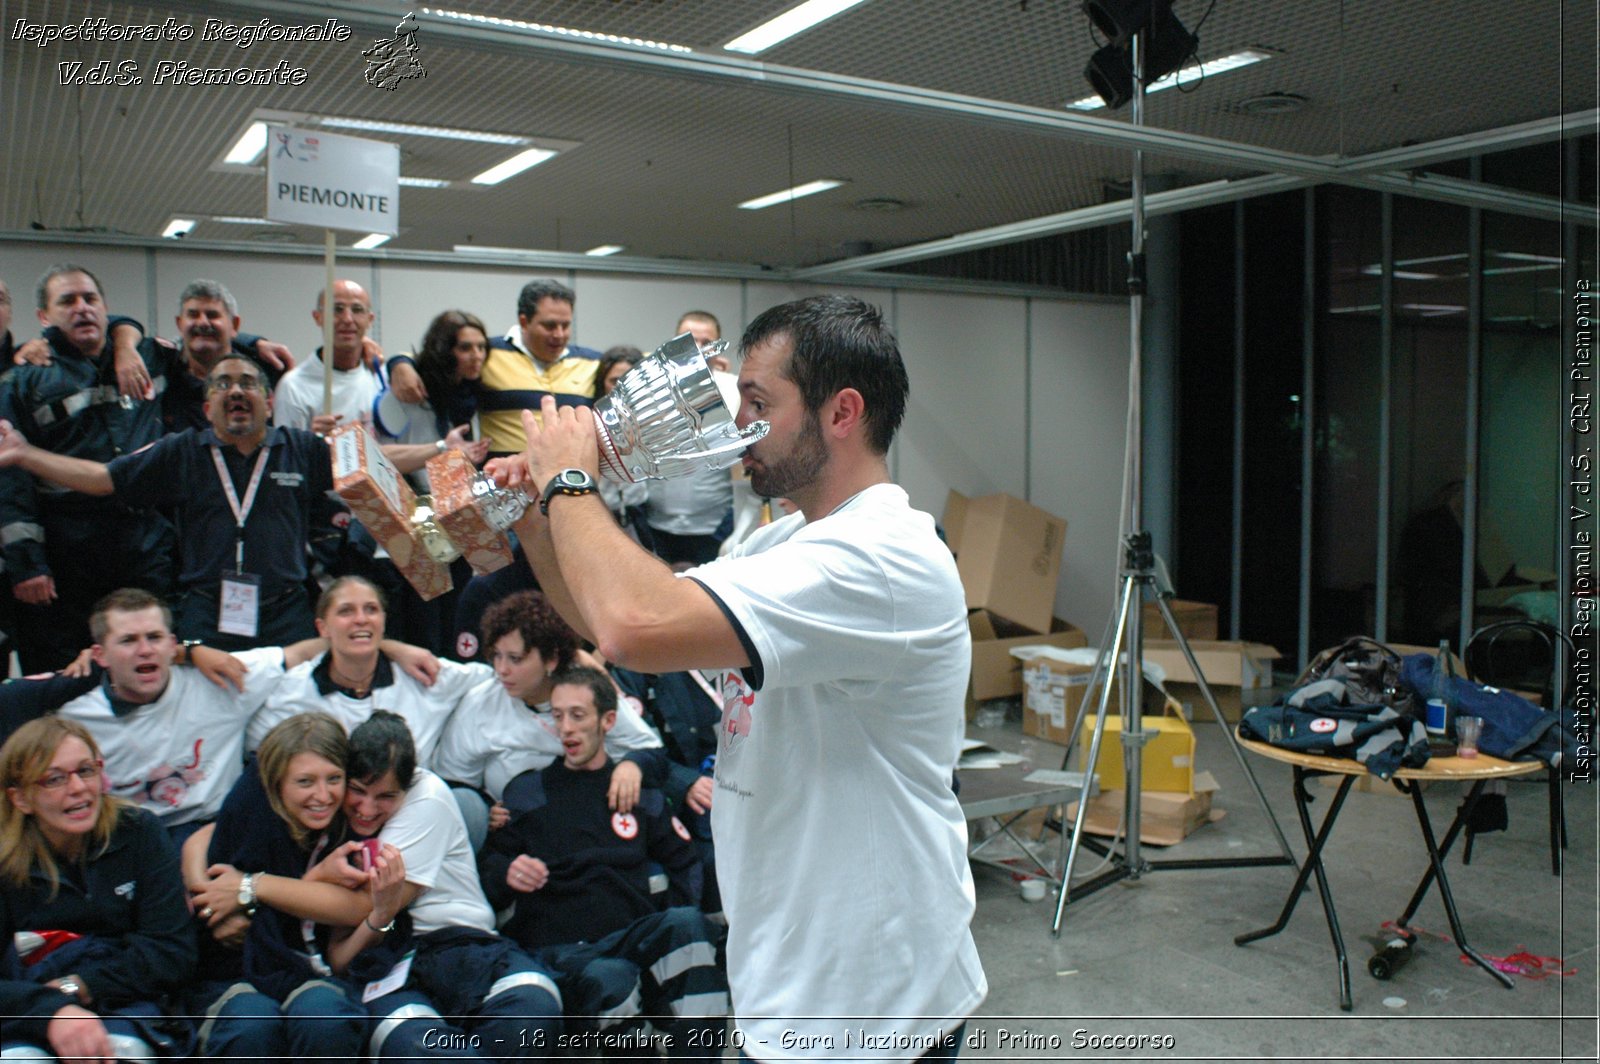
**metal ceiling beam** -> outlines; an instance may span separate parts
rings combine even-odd
[[[831,73],[785,67],[727,55],[697,52],[674,52],[616,41],[448,18],[420,6],[414,11],[424,40],[441,36],[466,46],[487,47],[512,53],[743,87],[751,87],[979,122],[991,126],[1065,137],[1075,141],[1238,167],[1249,171],[1290,174],[1330,180],[1338,168],[1333,161],[1148,126],[1137,129],[1125,122],[1057,109],[1037,107]],[[214,16],[220,10],[233,10],[287,21],[320,21],[329,15],[326,3],[303,0],[248,0],[200,3],[189,0],[172,0],[160,6]],[[339,5],[337,18],[354,26],[390,33],[397,17],[392,9]]]
[[[1131,210],[1130,200],[1119,200],[880,252],[872,253],[789,271],[793,279],[803,281],[833,278],[842,273],[880,269],[913,261],[1109,225],[1128,220]],[[1315,179],[1282,175],[1269,175],[1250,178],[1218,181],[1150,194],[1145,199],[1145,214],[1153,216],[1300,188],[1317,183]]]

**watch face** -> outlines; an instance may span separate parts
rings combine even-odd
[[[580,469],[570,468],[561,471],[558,475],[558,479],[564,487],[581,489],[594,486],[593,478],[585,471]]]

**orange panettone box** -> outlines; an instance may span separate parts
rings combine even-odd
[[[461,451],[451,449],[429,459],[426,465],[430,487],[434,520],[446,533],[477,574],[493,572],[511,563],[512,551],[506,536],[492,525],[483,511],[485,496],[474,494],[473,486],[478,471]]]
[[[413,533],[410,517],[416,506],[416,494],[382,452],[379,444],[359,423],[338,428],[329,438],[335,490],[424,600],[431,600],[451,590],[453,585],[448,568],[432,560]]]

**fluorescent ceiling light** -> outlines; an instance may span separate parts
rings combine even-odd
[[[1466,308],[1462,305],[1417,303],[1400,303],[1400,309],[1417,311],[1423,317],[1447,316],[1464,313]]]
[[[862,0],[808,0],[791,9],[725,44],[723,49],[752,55],[757,54],[859,4]]]
[[[530,148],[471,178],[473,184],[492,185],[500,183],[555,156],[557,151],[541,148]]]
[[[453,246],[453,251],[460,254],[520,255],[530,254],[531,250],[527,249],[502,246],[467,244],[457,244]]]
[[[1181,80],[1187,82],[1203,74],[1209,76],[1244,67],[1273,57],[1275,53],[1265,50],[1251,48],[1220,57],[1201,61],[1182,68],[1146,86],[1146,95],[1177,86]],[[1103,108],[1106,104],[1097,93],[1072,102],[1067,105],[1068,109],[1087,111]]]
[[[1565,261],[1562,257],[1527,253],[1498,251],[1489,253],[1496,257],[1514,260],[1560,265]]]
[[[740,209],[757,210],[836,188],[843,184],[842,180],[819,179],[784,190],[742,202],[738,205]]]
[[[360,250],[368,250],[376,248],[392,239],[388,234],[372,233],[354,242],[351,247]]]
[[[1392,275],[1395,279],[1404,280],[1439,280],[1442,274],[1396,269]],[[1381,265],[1373,264],[1363,267],[1360,272],[1364,275],[1371,276],[1381,276]]]
[[[193,219],[173,217],[161,234],[163,238],[176,238],[184,236],[195,227],[197,221]]]
[[[424,8],[420,9],[423,14],[441,18],[501,27],[534,31],[562,36],[626,44],[646,48],[679,53],[690,53],[694,50],[686,46],[659,42],[643,39],[569,28],[514,19],[444,9]]]
[[[605,244],[590,249],[585,252],[586,255],[596,257],[604,257],[613,255],[624,250],[624,245]]]
[[[267,143],[267,125],[265,121],[253,121],[230,149],[224,159],[224,163],[238,165],[251,165],[263,154]]]
[[[1557,263],[1542,263],[1520,266],[1496,267],[1485,268],[1482,272],[1485,276],[1545,271],[1559,269],[1561,264]]]
[[[526,136],[468,129],[415,124],[340,116],[323,116],[316,121],[321,128],[340,128],[362,131],[508,145],[521,145],[529,143],[530,138]]]
[[[445,188],[450,186],[452,182],[445,179],[400,176],[397,182],[402,186],[424,188]]]
[[[284,223],[259,217],[241,216],[212,216],[211,221],[218,223],[236,225],[269,226],[279,226],[287,223]]]

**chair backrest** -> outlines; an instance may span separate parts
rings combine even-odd
[[[1543,708],[1554,709],[1564,704],[1567,694],[1567,679],[1559,665],[1558,645],[1565,644],[1567,668],[1571,668],[1577,659],[1575,646],[1567,635],[1549,624],[1527,619],[1511,619],[1488,624],[1474,633],[1464,649],[1463,658],[1472,677],[1479,682],[1494,686],[1538,691]]]

